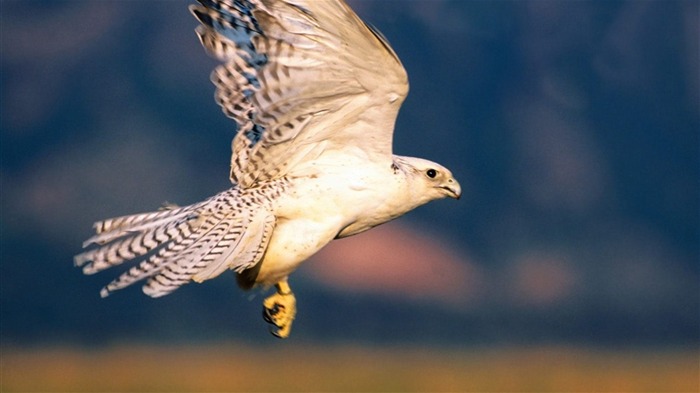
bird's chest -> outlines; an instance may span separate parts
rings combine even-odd
[[[322,176],[312,176],[295,180],[288,189],[273,202],[273,208],[276,219],[276,224],[262,264],[258,282],[272,283],[290,273],[302,262],[310,257],[335,238],[348,236],[364,231],[400,215],[391,202],[393,193],[391,179],[376,179],[369,176],[363,176],[360,171]]]
[[[308,178],[298,184],[279,205],[279,217],[301,217],[315,221],[330,230],[332,238],[349,236],[369,229],[392,219],[404,213],[401,202],[402,178],[389,171],[385,172],[358,169]]]

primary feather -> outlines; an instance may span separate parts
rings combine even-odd
[[[258,181],[281,177],[289,173],[298,161],[316,158],[320,152],[308,146],[324,142],[341,146],[351,144],[362,148],[376,159],[390,162],[393,127],[397,112],[408,90],[406,73],[396,56],[382,37],[366,26],[343,1],[200,1],[201,5],[190,8],[202,25],[196,29],[201,41],[209,54],[226,63],[213,70],[212,79],[217,89],[215,97],[225,114],[237,121],[238,132],[232,144],[231,181],[247,187]]]

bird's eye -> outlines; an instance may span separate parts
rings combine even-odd
[[[437,171],[434,169],[429,169],[426,171],[426,175],[430,178],[435,178],[437,175]]]

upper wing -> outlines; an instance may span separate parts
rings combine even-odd
[[[238,126],[238,132],[232,142],[231,181],[242,187],[250,187],[258,181],[272,179],[285,175],[299,162],[312,160],[328,149],[343,149],[350,146],[361,148],[370,160],[391,162],[392,133],[399,108],[408,91],[407,76],[397,56],[383,37],[367,25],[341,0],[197,0],[202,5],[190,6],[191,11],[202,24],[196,30],[203,45],[211,55],[225,62],[212,72],[212,80],[217,87],[216,100],[226,115],[234,119]]]

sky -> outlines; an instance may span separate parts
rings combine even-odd
[[[407,68],[411,89],[397,120],[394,153],[428,158],[449,167],[463,187],[462,199],[437,201],[361,235],[336,241],[304,264],[291,278],[300,311],[292,334],[302,340],[343,340],[481,344],[486,343],[581,342],[597,345],[698,345],[700,326],[699,183],[700,77],[697,1],[385,1],[359,0],[349,2],[359,15],[383,32]],[[197,24],[183,1],[109,1],[0,2],[2,51],[0,182],[2,193],[0,296],[3,342],[30,344],[44,341],[90,343],[131,340],[270,340],[260,313],[261,291],[242,292],[228,273],[204,284],[191,284],[162,299],[148,299],[136,285],[100,300],[99,289],[124,269],[86,277],[71,264],[95,220],[155,209],[167,202],[186,204],[197,202],[229,187],[228,168],[234,125],[215,104],[209,74],[217,62],[206,55],[193,31]]]

